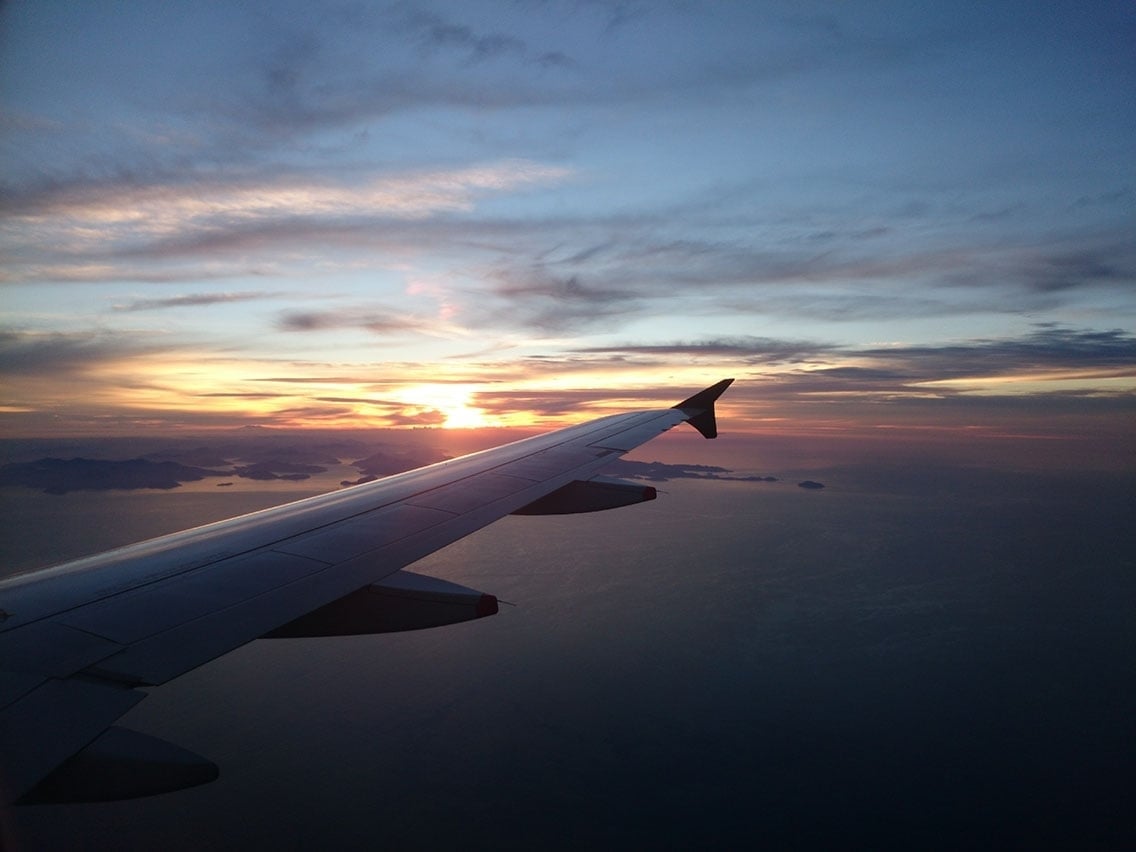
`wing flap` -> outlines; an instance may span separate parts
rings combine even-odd
[[[332,599],[336,595],[318,596],[319,585],[309,579],[276,589],[228,608],[214,611],[200,618],[174,626],[135,643],[87,670],[89,676],[141,685],[159,685],[237,648],[254,638],[268,632],[280,624]]]
[[[637,416],[633,421],[617,431],[595,438],[589,442],[589,446],[622,452],[626,452],[659,435],[689,418],[676,408],[662,412],[650,412]]]
[[[371,634],[421,629],[448,625],[496,614],[498,610],[497,599],[491,595],[441,579],[405,571],[398,571],[379,583],[373,584],[332,602],[268,633],[265,638],[290,638]]]
[[[169,792],[210,782],[218,777],[219,769],[215,764],[187,750],[166,741],[125,728],[113,726],[37,784],[21,801],[30,804],[92,802],[112,801]]]
[[[0,781],[14,797],[23,794],[55,767],[83,748],[135,704],[145,697],[144,693],[134,690],[75,680],[50,679],[0,712],[0,730],[13,733],[4,737],[3,761],[0,765]]]
[[[0,671],[0,710],[7,706],[15,703],[43,683],[47,681],[49,677],[36,673],[12,671]]]
[[[67,677],[121,650],[123,646],[105,638],[52,621],[41,621],[19,630],[0,635],[0,660],[4,660],[3,669],[8,672],[32,673],[52,677]]]
[[[464,514],[507,497],[524,489],[533,487],[534,481],[503,474],[495,471],[464,479],[459,482],[438,488],[413,497],[408,501],[409,505],[434,509],[457,515]],[[506,466],[504,470],[509,470],[511,466]]]
[[[160,584],[135,590],[70,611],[53,620],[59,623],[128,646],[219,610],[224,610],[325,569],[328,563],[270,551],[261,552],[225,561]]]
[[[420,533],[451,518],[451,514],[434,509],[410,504],[400,504],[355,517],[302,536],[298,536],[274,546],[273,552],[298,556],[332,565],[345,563],[415,534]]]
[[[528,480],[532,483],[540,482],[609,454],[611,451],[597,450],[582,443],[572,447],[561,446],[536,453],[509,463],[505,468],[509,476]]]

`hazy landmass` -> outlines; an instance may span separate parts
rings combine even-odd
[[[798,487],[805,489],[814,490],[824,489],[825,485],[819,482],[811,480],[805,480],[798,483]]]
[[[30,487],[55,495],[81,490],[175,489],[182,484],[214,476],[260,481],[304,481],[348,460],[362,475],[356,480],[341,480],[341,486],[354,485],[452,457],[420,435],[398,435],[369,441],[348,436],[242,430],[213,438],[145,439],[130,443],[112,439],[8,441],[2,446],[8,463],[0,466],[0,485]],[[35,451],[45,454],[39,458],[28,457]],[[131,457],[124,457],[124,450],[135,450]],[[222,482],[217,486],[231,486],[233,482]]]
[[[362,481],[395,474],[449,459],[449,455],[428,448],[412,449],[399,452],[388,450],[381,450],[352,463],[363,475]]]
[[[237,477],[256,480],[277,480],[300,481],[308,479],[312,474],[326,472],[326,467],[283,461],[266,461],[234,466],[226,471],[186,465],[172,461],[154,461],[143,458],[116,460],[77,458],[68,459],[44,458],[32,462],[12,463],[0,467],[0,485],[12,485],[28,487],[59,495],[78,490],[94,490],[171,489],[179,487],[182,483],[199,481],[207,477]],[[225,459],[215,459],[216,466],[230,464]]]
[[[346,463],[360,472],[358,477],[337,480],[341,487],[356,485],[449,459],[455,455],[439,445],[450,436],[404,433],[368,441],[357,438],[263,431],[242,432],[211,439],[170,439],[165,446],[158,442],[135,448],[143,450],[131,458],[107,458],[127,448],[120,442],[90,440],[78,446],[73,442],[58,442],[60,450],[79,448],[98,459],[81,455],[66,460],[53,455],[26,461],[11,461],[0,468],[0,485],[31,487],[56,495],[81,490],[174,489],[185,483],[216,476],[258,481],[303,481]],[[656,482],[685,479],[745,482],[778,482],[778,476],[742,474],[720,465],[633,461],[620,458],[613,461],[603,472],[607,475]],[[7,458],[21,458],[20,449],[5,448]],[[463,444],[454,448],[461,454],[481,447]],[[51,452],[51,442],[41,441],[33,446]]]
[[[225,455],[218,448],[198,447],[189,449],[173,449],[145,454],[144,458],[154,461],[175,461],[181,464],[207,468],[227,467],[230,463],[228,458],[239,456],[238,452]]]
[[[233,471],[238,477],[260,480],[273,480],[280,479],[294,481],[300,481],[308,479],[312,474],[325,472],[327,468],[323,466],[276,460],[270,460],[237,467]]]
[[[80,490],[133,489],[144,488],[168,490],[179,487],[182,482],[198,481],[210,476],[229,476],[230,472],[186,466],[172,461],[154,462],[143,459],[115,461],[75,458],[67,460],[55,458],[45,458],[33,462],[8,464],[0,468],[0,485],[16,485],[38,489],[50,494],[60,495]]]
[[[210,445],[184,448],[175,446],[147,454],[147,458],[168,459],[188,464],[214,466],[239,460],[251,465],[265,465],[277,472],[320,472],[313,470],[285,470],[286,465],[322,467],[338,464],[340,459],[357,454],[366,447],[361,442],[353,440],[330,441],[308,438],[296,434],[265,432],[244,432],[237,439],[227,438]]]
[[[604,472],[615,476],[652,481],[664,481],[676,479],[692,479],[755,482],[776,482],[779,478],[771,476],[738,475],[728,468],[714,465],[665,463],[656,461],[648,462],[620,459],[613,461]]]
[[[363,484],[381,478],[450,459],[450,455],[428,448],[415,448],[410,450],[395,451],[384,449],[351,463],[363,474],[354,480],[341,480],[339,484],[343,487]]]

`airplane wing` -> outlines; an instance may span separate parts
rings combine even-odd
[[[254,639],[376,633],[449,624],[496,613],[496,598],[455,584],[401,570],[413,562],[509,514],[543,514],[592,511],[654,499],[654,488],[597,477],[598,471],[619,456],[686,420],[707,438],[717,437],[714,403],[733,380],[726,379],[670,408],[614,415],[342,490],[146,541],[0,582],[0,782],[6,800],[20,803],[112,800],[170,791],[212,780],[219,772],[214,764],[173,744],[113,724],[147,694],[139,689],[164,683]]]

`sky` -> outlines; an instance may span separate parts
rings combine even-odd
[[[1117,447],[1136,465],[1131,435],[1136,413],[1136,12],[1131,2],[865,3],[519,2],[32,3],[16,0],[0,7],[0,363],[0,426],[7,435],[173,433],[217,427],[550,426],[636,405],[669,404],[728,375],[738,379],[720,407],[734,432],[987,439],[1083,437]]]

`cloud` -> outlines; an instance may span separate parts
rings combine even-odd
[[[1136,336],[1120,329],[1103,331],[1074,329],[1046,323],[1023,337],[1004,339],[978,339],[952,344],[859,349],[858,355],[900,367],[910,376],[930,380],[957,377],[994,377],[1042,371],[1092,370],[1121,375],[1136,375]]]
[[[361,245],[375,245],[375,230],[385,223],[426,219],[438,215],[472,210],[479,198],[562,181],[570,175],[567,169],[521,159],[451,168],[372,176],[353,175],[350,179],[313,178],[301,172],[271,176],[244,174],[221,179],[183,175],[180,180],[139,182],[130,178],[68,184],[51,183],[4,194],[6,244],[10,247],[7,279],[42,278],[44,269],[89,270],[79,277],[118,279],[124,272],[114,261],[144,258],[198,257],[210,265],[221,248],[273,247],[285,243],[292,253],[306,244],[310,251],[319,250],[311,242],[338,233],[357,236]]]
[[[539,270],[502,270],[495,274],[496,280],[491,283],[491,293],[509,306],[504,311],[496,305],[482,304],[475,314],[478,318],[477,324],[488,321],[501,326],[501,319],[509,326],[536,329],[543,332],[559,332],[621,323],[641,310],[646,297],[632,287],[612,284],[606,281],[591,283],[582,275],[557,276]]]
[[[170,346],[151,337],[134,334],[99,332],[45,332],[14,330],[0,330],[0,371],[9,376],[50,377],[84,371],[99,363],[119,361],[145,354],[168,350]]]
[[[182,175],[180,181],[142,180],[123,175],[96,182],[31,186],[9,195],[3,211],[17,223],[30,216],[41,225],[44,215],[107,227],[127,224],[150,235],[169,233],[178,228],[212,223],[241,222],[299,215],[348,217],[354,215],[415,219],[444,211],[469,209],[478,194],[513,190],[523,186],[561,181],[569,174],[566,169],[523,160],[508,160],[451,169],[429,170],[372,176],[352,175],[350,182],[311,177],[301,172],[279,175],[233,174],[223,181],[209,176]]]
[[[279,376],[257,377],[249,379],[250,381],[293,384],[298,383],[329,384],[351,385],[364,384],[373,381],[374,376],[326,375],[320,375],[315,371],[324,365],[310,364],[306,366],[311,372],[293,376]]]
[[[426,50],[456,51],[467,62],[480,62],[505,55],[524,56],[528,51],[527,45],[521,39],[497,32],[478,34],[471,27],[450,22],[433,13],[414,9],[403,20],[403,27],[413,32],[415,40]]]
[[[289,332],[305,332],[352,328],[362,329],[381,335],[405,332],[428,332],[438,327],[437,323],[389,309],[370,309],[324,311],[285,311],[277,319],[277,329]]]
[[[548,51],[535,57],[536,64],[546,68],[573,68],[577,67],[577,63],[567,55],[560,51]]]
[[[999,395],[1056,399],[1071,405],[1094,398],[1134,396],[1131,385],[1100,385],[1097,379],[1136,379],[1136,336],[1119,329],[1104,331],[1080,329],[1041,323],[1026,335],[1004,338],[980,338],[939,345],[856,346],[771,338],[744,337],[660,343],[570,348],[560,355],[525,359],[525,371],[532,376],[547,372],[562,376],[610,371],[612,364],[642,368],[704,363],[738,375],[740,380],[726,400],[728,406],[747,399],[757,403],[785,402],[838,403],[849,410],[858,403],[890,404],[919,399],[967,398],[980,386],[985,399]],[[529,410],[551,418],[603,403],[585,391],[558,391],[554,393],[491,390],[476,394],[476,405],[501,415]],[[620,392],[620,398],[655,399],[657,392]],[[1090,382],[1092,388],[1063,388],[1051,382]]]
[[[393,426],[440,426],[446,421],[446,417],[442,412],[432,409],[418,410],[408,409],[401,412],[389,412],[384,416]]]
[[[562,27],[541,26],[545,11],[519,8],[486,24],[482,12],[460,6],[443,13],[415,4],[312,6],[268,17],[254,8],[235,9],[225,15],[195,16],[186,41],[211,44],[208,53],[175,50],[170,57],[154,56],[152,18],[128,7],[102,16],[101,25],[118,31],[120,56],[114,67],[136,75],[128,105],[120,98],[113,123],[82,117],[23,114],[9,120],[28,133],[49,128],[55,141],[25,174],[40,172],[72,185],[80,178],[132,174],[146,184],[157,175],[232,174],[272,151],[276,167],[295,160],[297,154],[367,150],[348,140],[364,138],[374,125],[431,109],[496,110],[644,103],[660,99],[699,104],[715,93],[740,90],[789,69],[809,71],[848,51],[849,37],[817,45],[814,33],[794,40],[794,52],[805,54],[790,61],[767,50],[750,50],[754,32],[800,30],[766,13],[758,30],[746,12],[736,27],[725,27],[683,5],[568,5]],[[699,52],[671,51],[664,73],[637,55],[669,26],[722,44],[711,63]],[[62,49],[107,50],[95,34],[69,34]],[[97,136],[98,156],[84,155],[82,146],[61,144],[59,139]],[[101,94],[120,81],[96,73],[83,90]],[[590,46],[583,58],[573,53],[579,45]],[[879,44],[877,32],[864,43]],[[404,158],[420,160],[413,150]]]
[[[969,380],[1037,376],[1127,376],[1126,337],[1095,340],[1068,328],[1039,329],[1024,338],[941,342],[973,314],[976,328],[1017,328],[1033,312],[1115,325],[1130,319],[1136,260],[1117,145],[1116,118],[1078,122],[1087,112],[1114,113],[1116,83],[1096,49],[1054,56],[1052,76],[1009,78],[997,63],[973,64],[973,56],[994,56],[983,16],[899,16],[878,9],[813,12],[743,3],[709,16],[692,3],[556,1],[508,4],[508,15],[465,4],[295,5],[283,16],[247,6],[223,15],[183,16],[178,45],[147,38],[161,20],[124,6],[68,18],[100,27],[52,28],[50,10],[33,33],[57,32],[55,47],[12,65],[19,114],[0,119],[8,136],[0,196],[3,282],[84,281],[104,284],[74,305],[116,305],[92,322],[129,328],[156,311],[233,303],[225,323],[197,325],[198,340],[239,335],[243,354],[262,353],[246,370],[235,353],[224,368],[244,375],[311,373],[274,389],[334,393],[314,404],[354,406],[374,388],[368,369],[395,377],[402,367],[368,365],[364,331],[406,343],[407,377],[446,372],[464,383],[560,376],[604,386],[618,367],[643,377],[724,362],[777,399],[826,404],[860,395],[881,406],[922,398],[965,397]],[[156,346],[157,337],[90,334],[39,347],[28,338],[12,346],[17,370],[80,370]],[[50,297],[38,288],[14,287],[22,321],[73,328],[81,315],[31,317]],[[153,373],[126,363],[114,381],[190,382],[190,371],[156,358]],[[487,403],[566,415],[567,395],[533,393],[526,397],[486,396]],[[1022,131],[1061,114],[1063,132],[1021,152]],[[926,332],[926,346],[841,346],[821,341],[889,338]],[[1026,78],[1070,86],[1043,110]],[[415,334],[471,341],[414,352]],[[266,319],[252,299],[294,299]],[[354,376],[351,387],[318,386],[322,372]],[[502,347],[461,359],[444,354],[493,342]],[[123,281],[193,282],[163,289],[122,286]],[[167,343],[206,310],[164,327]],[[241,392],[240,380],[189,388]],[[1021,31],[1012,27],[1011,54],[1023,57]],[[778,327],[794,340],[747,336]],[[668,330],[637,338],[658,317]],[[991,105],[1019,107],[989,122]],[[295,347],[326,363],[298,364]],[[72,73],[80,55],[91,77]]]
[[[169,297],[136,299],[125,304],[115,306],[113,310],[127,312],[147,311],[196,306],[208,306],[220,304],[279,298],[282,294],[278,292],[254,292],[188,294]]]
[[[785,316],[839,323],[990,313],[1016,314],[1053,310],[1080,300],[1079,289],[1125,296],[1136,283],[1136,253],[1107,233],[1053,240],[1046,246],[1011,241],[997,247],[941,245],[960,239],[943,233],[922,235],[917,241],[884,228],[866,245],[862,227],[847,229],[821,252],[808,244],[804,221],[796,237],[755,244],[744,239],[704,238],[701,214],[693,208],[675,217],[684,221],[688,237],[673,240],[665,217],[629,215],[588,222],[582,220],[494,221],[475,218],[462,222],[465,239],[484,233],[477,241],[486,257],[482,266],[465,267],[463,278],[475,283],[453,285],[469,305],[472,326],[527,330],[542,334],[614,329],[632,320],[680,310],[687,315],[736,315]],[[436,229],[429,238],[442,247],[458,235]],[[512,235],[505,247],[498,232]]]
[[[283,398],[280,394],[268,393],[244,392],[208,392],[195,394],[195,396],[206,398],[221,398],[244,399],[254,400],[275,399]]]
[[[811,362],[823,355],[838,350],[836,345],[813,342],[742,336],[701,341],[664,344],[647,344],[574,348],[570,352],[591,355],[608,355],[617,358],[627,356],[657,356],[666,361],[675,359],[692,357],[736,360],[749,365]]]
[[[205,113],[201,118],[222,124],[224,133],[254,146],[272,146],[288,140],[366,124],[418,109],[435,107],[502,108],[551,103],[556,97],[548,88],[549,79],[557,79],[556,95],[564,95],[565,71],[578,66],[560,45],[534,47],[513,31],[468,23],[454,15],[445,16],[416,4],[399,3],[318,11],[306,20],[285,23],[277,18],[275,27],[256,32],[261,42],[251,57],[214,55],[216,63],[231,63],[235,84],[232,89],[197,97],[185,107]],[[582,98],[589,88],[577,84],[567,90]]]
[[[1026,264],[1022,271],[1022,277],[1027,287],[1045,293],[1095,285],[1115,283],[1130,285],[1136,281],[1136,254],[1130,244],[1114,244],[1097,247],[1047,253]]]
[[[1018,415],[1027,415],[1029,419],[1018,421],[1026,428],[1051,425],[1067,415],[1120,415],[1128,417],[1136,414],[1136,391],[1131,390],[1103,393],[1098,390],[1076,390],[1072,391],[1046,391],[1027,394],[946,394],[935,397],[916,395],[894,399],[893,405],[908,408],[923,408],[947,411],[954,409]],[[1122,421],[1113,421],[1119,432],[1130,433],[1128,425]]]
[[[601,410],[615,406],[662,404],[666,408],[680,400],[669,398],[674,394],[665,389],[660,400],[660,388],[621,388],[617,390],[599,391],[591,387],[550,390],[484,390],[473,392],[470,404],[498,417],[532,412],[539,417],[550,418],[578,415],[591,409]],[[570,375],[583,365],[585,371],[592,367],[571,361],[556,361],[551,368],[561,375]]]
[[[774,223],[738,196],[715,205],[689,199],[666,210],[624,212],[617,215],[519,217],[479,203],[530,189],[556,186],[574,174],[565,168],[528,160],[508,160],[461,168],[424,169],[360,180],[342,173],[316,179],[297,169],[270,176],[239,172],[224,179],[160,179],[143,175],[101,184],[58,185],[15,194],[9,236],[17,240],[6,274],[7,280],[184,280],[253,274],[300,277],[427,260],[443,266],[455,326],[550,335],[617,329],[632,320],[680,310],[693,315],[756,314],[837,322],[1054,310],[1077,299],[1078,290],[1128,292],[1136,283],[1136,252],[1116,233],[1069,234],[1039,245],[1023,238],[993,245],[945,230],[914,230],[899,217],[839,211],[787,213]],[[304,330],[302,311],[281,320],[282,330]],[[389,332],[389,322],[377,316],[376,332]]]
[[[432,407],[408,405],[399,401],[361,397],[317,396],[312,401],[321,402],[340,403],[352,406],[365,405],[372,409],[378,409],[378,412],[390,426],[437,426],[446,423],[446,414]]]
[[[945,345],[876,347],[839,347],[818,355],[819,363],[804,365],[762,365],[740,378],[722,404],[755,422],[769,415],[797,424],[840,431],[859,423],[957,430],[962,422],[977,433],[992,434],[1000,430],[1036,434],[1083,429],[1100,435],[1116,433],[1104,421],[1136,410],[1136,337],[1122,330],[1097,331],[1045,325],[1019,337],[966,340]]]
[[[530,391],[506,391],[484,392],[474,392],[471,398],[473,405],[495,417],[531,412],[539,417],[557,417],[577,412],[586,395],[569,391],[553,393],[542,393]],[[596,392],[592,392],[590,401],[594,401]]]
[[[172,267],[162,264],[131,264],[126,253],[113,263],[77,261],[71,264],[64,258],[56,258],[57,262],[41,262],[23,263],[15,260],[5,269],[0,269],[0,283],[19,283],[42,282],[70,283],[133,282],[148,284],[191,282],[200,283],[206,280],[231,278],[242,275],[258,275],[267,273],[266,264],[259,262],[252,265],[242,260],[232,264],[224,264],[214,261],[181,265]]]

